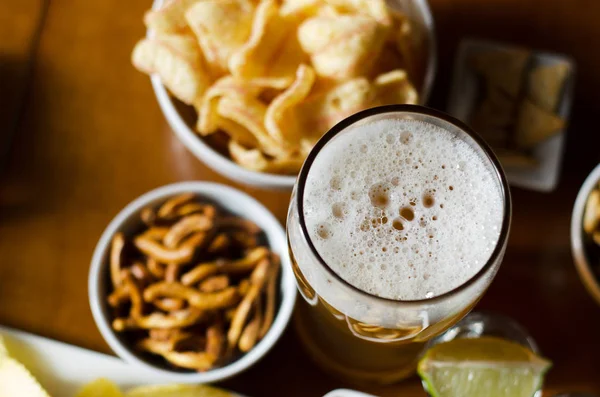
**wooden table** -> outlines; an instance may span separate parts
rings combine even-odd
[[[186,151],[170,131],[155,101],[148,78],[130,67],[130,52],[135,42],[145,33],[140,19],[150,0],[52,0],[5,0],[0,3],[0,118],[3,138],[14,132],[13,144],[0,175],[0,323],[103,352],[111,352],[94,325],[87,301],[87,272],[92,251],[107,222],[130,200],[156,186],[183,180],[211,180],[235,185],[265,203],[283,223],[289,195],[239,186],[210,171]],[[548,390],[578,390],[600,393],[600,307],[587,295],[574,270],[569,245],[569,225],[571,209],[580,184],[599,159],[599,134],[592,125],[600,111],[600,54],[594,46],[600,39],[600,1],[584,0],[431,0],[439,36],[440,60],[432,106],[444,109],[453,57],[458,41],[465,36],[492,38],[572,55],[578,64],[576,95],[561,184],[552,195],[513,189],[514,223],[506,258],[494,284],[478,307],[498,311],[514,317],[531,331],[545,355],[556,363],[547,378]],[[252,396],[318,396],[343,385],[318,371],[302,351],[291,328],[277,346],[259,365],[223,385]],[[398,385],[370,390],[384,396],[424,396],[418,381],[413,379]]]

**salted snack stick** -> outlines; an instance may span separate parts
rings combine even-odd
[[[110,272],[112,284],[115,290],[121,283],[120,273],[122,265],[121,264],[121,259],[122,253],[125,243],[124,235],[119,232],[114,235],[112,241],[110,255]]]

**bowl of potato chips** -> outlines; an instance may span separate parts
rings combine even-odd
[[[194,155],[214,170],[238,182],[265,188],[291,189],[307,154],[324,133],[338,122],[356,112],[379,105],[425,103],[430,91],[435,67],[435,46],[432,17],[426,0],[178,0],[167,2],[157,0],[143,18],[149,33],[134,48],[131,60],[137,69],[150,75],[158,102],[168,122],[178,137]]]

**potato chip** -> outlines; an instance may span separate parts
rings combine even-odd
[[[229,142],[229,151],[233,160],[244,167],[253,171],[284,174],[296,174],[302,166],[305,156],[298,152],[293,155],[288,155],[281,157],[269,158],[258,149],[247,149],[233,140]]]
[[[144,17],[144,21],[147,28],[153,30],[158,33],[181,33],[187,31],[187,23],[184,16],[186,10],[192,5],[202,0],[167,0],[159,10],[151,10],[146,13]]]
[[[28,397],[50,397],[49,395],[25,367],[21,363],[10,357],[6,356],[1,358],[0,359],[0,396],[5,397],[27,396]]]
[[[310,66],[304,65],[300,65],[296,74],[296,79],[293,84],[271,102],[267,109],[265,117],[265,126],[270,135],[278,141],[281,145],[291,147],[298,147],[300,138],[303,136],[304,129],[295,113],[295,107],[308,96],[315,81],[315,72]]]
[[[256,148],[258,146],[258,142],[255,136],[248,130],[243,126],[238,124],[231,120],[223,117],[219,117],[218,124],[218,128],[226,133],[233,141],[237,142],[246,147],[252,148]]]
[[[190,27],[196,35],[210,69],[216,76],[225,74],[227,71],[229,59],[232,54],[243,46],[250,36],[254,8],[252,4],[244,0],[205,0],[192,5],[185,13],[185,17]]]
[[[89,383],[82,388],[76,395],[76,397],[124,397],[117,385],[109,380],[102,378],[100,378]]]
[[[516,128],[516,140],[519,147],[526,148],[534,147],[539,143],[544,141],[560,132],[565,124],[563,120],[552,113],[546,111],[534,104],[530,100],[526,99],[521,102]]]
[[[255,97],[260,93],[261,88],[250,84],[241,80],[236,79],[232,76],[225,76],[218,80],[208,88],[203,96],[195,105],[199,115],[197,129],[201,135],[207,135],[217,131],[220,117],[218,113],[218,101],[220,97],[229,95],[232,96],[248,96]]]
[[[203,64],[200,50],[193,38],[186,35],[162,35],[154,38],[144,39],[137,43],[132,55],[132,63],[139,70],[148,74],[156,73],[160,76],[163,83],[170,91],[176,97],[186,104],[192,104],[195,99],[203,93],[210,83],[210,80]]]
[[[368,74],[378,58],[384,43],[387,31],[371,17],[360,15],[343,15],[335,17],[320,16],[307,19],[300,26],[298,30],[298,38],[303,50],[309,54],[311,61],[316,72],[320,76],[337,80],[341,80]]]
[[[415,37],[417,33],[413,27],[408,17],[402,13],[394,10],[390,14],[392,18],[392,23],[391,32],[388,40],[393,44],[400,55],[401,59],[400,63],[396,67],[401,67],[407,70],[409,76],[414,76],[416,73],[415,66],[415,48],[414,50],[415,42],[420,44],[423,40]]]
[[[276,142],[268,133],[264,126],[264,119],[267,108],[265,104],[255,98],[239,95],[241,96],[225,96],[221,98],[218,104],[218,112],[220,116],[231,120],[245,128],[256,138],[262,151],[273,156],[279,156],[286,153],[283,147]]]
[[[473,55],[470,61],[471,66],[475,72],[479,73],[488,80],[488,83],[496,86],[508,93],[511,97],[516,98],[519,93],[521,85],[523,73],[529,59],[530,55],[529,51],[520,49],[512,50],[496,50],[484,51]]]
[[[375,79],[374,84],[376,102],[381,105],[398,104],[418,104],[418,95],[408,78],[406,71],[399,69],[380,75]]]
[[[251,80],[253,84],[283,89],[290,85],[294,79],[296,69],[306,58],[296,38],[295,25],[295,19],[287,19],[280,15],[277,0],[262,0],[256,9],[253,22],[251,35],[247,43],[238,51],[233,54],[229,61],[229,69],[235,77],[246,80]]]
[[[315,140],[319,138],[329,129],[343,119],[359,111],[374,105],[374,91],[372,86],[366,78],[356,78],[334,86],[323,89],[318,89],[299,105],[296,112],[298,117],[303,121],[304,129],[307,139]]]
[[[569,70],[567,64],[561,63],[552,65],[535,67],[529,76],[528,87],[528,95],[532,102],[548,112],[555,112],[559,101],[563,84]]]
[[[225,391],[211,386],[203,385],[178,385],[162,385],[142,386],[130,390],[124,395],[127,397],[234,397],[231,393]]]
[[[385,25],[389,25],[391,21],[390,14],[385,0],[324,0],[342,13],[351,14],[365,14],[371,17],[381,24]]]

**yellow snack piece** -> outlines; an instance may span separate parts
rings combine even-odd
[[[137,43],[132,54],[132,63],[139,70],[147,74],[157,73],[164,84],[172,94],[186,104],[192,104],[195,99],[203,93],[210,83],[210,79],[203,65],[200,50],[194,38],[188,35],[163,35],[148,39],[144,39]]]
[[[20,363],[14,359],[6,355],[0,358],[0,397],[11,397],[24,396],[31,397],[50,397],[49,395],[25,367]]]
[[[359,14],[365,14],[371,17],[383,25],[389,25],[391,21],[390,13],[385,0],[324,0],[342,13]]]
[[[553,114],[544,110],[526,99],[521,103],[516,126],[516,141],[520,148],[528,148],[533,147],[542,142],[557,134],[561,131],[565,124],[564,120]]]
[[[102,378],[100,378],[89,383],[82,388],[76,395],[76,397],[124,397],[118,386],[109,380]]]
[[[185,13],[185,17],[190,27],[195,34],[202,49],[205,58],[211,70],[215,76],[226,74],[230,56],[245,44],[250,35],[254,7],[251,3],[244,0],[206,0],[193,4]]]
[[[374,82],[375,95],[377,103],[381,105],[398,104],[418,104],[418,95],[415,89],[409,81],[406,71],[398,69],[381,75],[376,78]]]
[[[386,38],[387,29],[371,17],[363,15],[342,15],[340,16],[320,16],[307,19],[300,26],[298,30],[298,39],[303,50],[310,55],[311,63],[319,76],[336,80],[343,80],[354,77],[367,75],[378,58]]]
[[[300,65],[296,73],[296,79],[294,83],[272,101],[268,107],[265,116],[265,125],[267,130],[271,136],[284,146],[288,147],[297,148],[304,131],[301,121],[295,111],[298,106],[309,94],[316,78],[314,70],[310,66],[304,65]]]
[[[144,21],[147,28],[153,30],[157,33],[180,33],[187,30],[187,23],[184,16],[186,10],[192,5],[200,1],[201,0],[167,0],[161,8],[157,10],[151,10],[146,13],[144,17]]]
[[[559,64],[536,67],[530,74],[528,85],[528,95],[534,103],[543,109],[548,112],[555,112],[560,98],[560,94],[566,77],[568,73],[568,65],[560,62]]]
[[[233,76],[240,79],[251,80],[253,84],[282,89],[290,85],[294,79],[296,69],[304,60],[307,56],[301,50],[296,37],[294,18],[289,19],[285,18],[280,14],[277,0],[262,0],[257,7],[254,16],[250,38],[240,49],[232,55],[229,61],[229,68]]]

